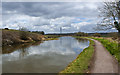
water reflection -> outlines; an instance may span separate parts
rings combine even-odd
[[[69,63],[69,62],[73,61],[76,57],[84,48],[88,47],[89,43],[89,41],[84,39],[80,40],[79,41],[72,37],[60,37],[59,40],[44,41],[43,43],[32,46],[26,47],[22,46],[21,48],[16,48],[16,50],[14,50],[10,53],[1,55],[3,56],[3,72],[6,73],[19,73],[17,72],[22,73],[56,73],[64,69]]]
[[[43,42],[38,42],[40,41],[33,43],[18,44],[17,44],[10,46],[3,46],[2,49],[2,54],[6,54],[11,53],[17,50],[18,49],[24,49],[30,47],[31,45],[34,46],[41,45],[39,44]]]

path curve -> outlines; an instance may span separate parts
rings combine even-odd
[[[91,39],[95,42],[95,47],[94,60],[91,67],[90,73],[118,73],[118,63],[116,59],[107,51],[99,41]]]

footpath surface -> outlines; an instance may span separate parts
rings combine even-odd
[[[118,69],[119,71],[118,67],[118,63],[116,59],[107,51],[99,41],[95,40],[93,40],[95,43],[95,50],[93,62],[91,68],[90,73],[118,73]]]

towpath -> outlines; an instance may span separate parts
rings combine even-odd
[[[118,63],[114,57],[107,51],[99,41],[95,40],[94,39],[95,45],[95,50],[93,62],[91,68],[90,73],[118,73]]]

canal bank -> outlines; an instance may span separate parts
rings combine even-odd
[[[91,67],[94,56],[94,41],[90,40],[89,39],[90,42],[89,47],[85,48],[77,57],[74,61],[73,61],[62,71],[59,73],[89,73],[89,71]]]
[[[3,29],[2,32],[2,46],[11,45],[18,44],[27,43],[39,41],[45,40],[45,39],[44,35],[39,34],[30,32],[28,31],[12,30],[12,29],[7,30]]]
[[[17,44],[22,44],[31,43],[43,41],[54,40],[59,40],[57,39],[61,36],[55,35],[43,35],[39,33],[37,33],[26,31],[15,30],[11,29],[7,30],[6,29],[2,29],[2,46],[9,46]]]
[[[93,39],[95,43],[95,56],[94,61],[92,67],[90,71],[90,73],[116,73],[117,74],[118,73],[119,75],[120,71],[120,59],[119,58],[120,54],[119,47],[119,43],[109,38],[97,37],[92,37],[92,41]]]
[[[106,48],[109,53],[115,57],[119,64],[120,64],[120,53],[119,48],[120,50],[120,45],[119,41],[112,40],[111,38],[107,38],[99,37],[91,37],[92,39],[97,40],[102,43],[102,45]]]
[[[86,61],[89,62],[89,65],[84,62],[82,62],[88,58],[86,54],[85,56],[86,51],[87,53],[86,49],[89,49],[90,45],[88,48],[84,49],[84,51],[80,53],[76,59],[67,66],[65,70],[64,70],[59,73],[116,73],[116,74],[120,72],[119,69],[120,71],[119,67],[120,69],[119,62],[120,64],[119,59],[119,48],[118,50],[119,46],[118,46],[119,44],[117,42],[110,39],[100,37],[102,38],[99,37],[99,38],[92,37],[92,40],[91,38],[90,36],[89,38],[87,37],[81,37],[82,38],[90,39],[90,40],[91,41],[95,44],[93,44],[94,49],[93,47],[94,52],[91,59],[92,60]],[[91,55],[90,52],[88,55]],[[83,58],[82,56],[84,56],[84,60]],[[81,38],[79,37],[77,37],[77,38]],[[81,67],[84,66],[83,68]],[[96,40],[93,40],[94,39]]]
[[[99,41],[91,39],[92,40],[95,42],[95,55],[92,67],[91,68],[90,73],[118,73],[119,71],[118,67],[118,63],[116,59],[105,49],[107,48],[104,48],[104,47]]]

